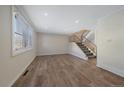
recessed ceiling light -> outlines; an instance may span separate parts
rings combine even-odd
[[[75,22],[76,24],[79,23],[79,20],[76,20]]]
[[[44,16],[48,16],[48,13],[46,12],[45,11]]]
[[[45,28],[46,29],[48,29],[47,25]]]

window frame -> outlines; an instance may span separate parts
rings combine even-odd
[[[20,54],[31,50],[32,48],[33,50],[33,35],[32,32],[33,34],[33,29],[32,28],[25,18],[18,12],[16,12],[12,11],[12,56],[15,56]],[[22,49],[15,50],[15,36],[16,30],[15,32],[17,25],[16,27],[16,22],[15,18],[14,18],[17,13],[25,23],[30,27],[31,31],[30,34],[31,34],[30,38],[31,37],[29,41],[31,42],[31,45],[30,46],[21,48]],[[29,37],[28,36],[28,38],[29,38]],[[25,41],[24,40],[24,42],[25,42]]]

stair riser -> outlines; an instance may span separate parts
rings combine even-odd
[[[78,46],[82,48],[88,48],[83,46],[82,46]]]
[[[89,51],[82,51],[86,53],[92,53]]]
[[[93,55],[93,53],[84,53],[87,55]]]
[[[88,59],[96,58],[96,56],[92,57],[88,57]]]
[[[83,49],[85,51],[89,51],[89,49],[87,48],[80,48]]]
[[[85,54],[88,56],[93,56],[93,54]]]

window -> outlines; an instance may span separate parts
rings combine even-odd
[[[19,13],[13,12],[13,21],[12,19],[13,23],[13,33],[12,38],[13,42],[12,40],[13,45],[12,43],[13,53],[13,55],[15,55],[22,52],[26,51],[32,48],[32,28],[31,27],[23,17],[23,15],[22,17]]]

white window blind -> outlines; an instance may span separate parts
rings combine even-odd
[[[17,52],[21,50],[22,52],[22,50],[26,50],[32,47],[32,29],[30,25],[28,23],[23,17],[21,14],[17,13],[14,12],[13,15],[13,51],[16,52]]]

